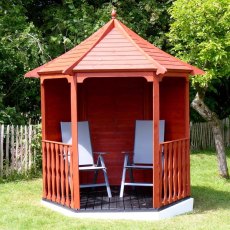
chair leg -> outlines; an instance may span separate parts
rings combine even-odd
[[[129,168],[129,174],[131,183],[132,182],[134,182],[133,172],[132,168]]]
[[[93,184],[96,184],[98,175],[98,170],[95,170],[94,173]]]
[[[107,193],[109,198],[113,197],[112,196],[110,187],[109,183],[106,169],[103,169],[104,177],[106,185]]]
[[[98,170],[95,170],[94,173],[93,183],[96,184],[98,175]],[[97,162],[96,166],[97,164],[97,166],[101,166],[101,161],[100,157],[98,157]]]
[[[107,173],[106,166],[105,168],[104,160],[102,156],[99,156],[100,163],[103,168],[104,177],[106,185],[107,193],[109,198],[113,197],[112,196],[110,187],[108,178]]]
[[[132,168],[129,168],[128,172],[129,171],[130,180],[133,184],[134,182],[133,169]],[[132,186],[132,190],[135,190],[135,186]]]
[[[120,196],[122,199],[124,192],[125,181],[126,173],[126,167],[128,163],[128,155],[125,155],[123,168],[122,177],[120,191]]]

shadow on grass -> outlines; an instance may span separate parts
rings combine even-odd
[[[211,149],[201,150],[193,150],[192,149],[191,154],[197,155],[196,154],[213,155],[216,155],[216,151],[215,148],[209,148]],[[227,158],[229,158],[230,160],[230,147],[227,147],[225,150],[225,151]]]
[[[22,173],[18,173],[17,171],[13,172],[10,173],[12,174],[7,175],[2,176],[4,177],[0,177],[0,184],[5,183],[12,182],[25,181],[29,181],[34,179],[41,178],[42,176],[42,175],[41,171],[35,171],[34,169],[30,169],[32,170]]]
[[[205,211],[219,209],[230,209],[230,188],[229,191],[221,191],[213,189],[213,188],[201,186],[192,186],[192,196],[195,200],[194,205],[195,210],[203,212]],[[229,179],[227,183],[230,182]],[[225,186],[230,186],[230,184],[228,185]]]

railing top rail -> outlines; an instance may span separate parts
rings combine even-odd
[[[178,139],[170,141],[163,142],[159,143],[162,145],[163,144],[169,144],[170,143],[182,141],[189,140],[189,138],[180,138],[182,139]]]
[[[70,147],[73,145],[64,143],[61,142],[53,141],[46,140],[42,140],[42,142],[46,143],[59,144],[57,145],[70,146]]]

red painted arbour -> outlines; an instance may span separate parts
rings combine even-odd
[[[105,158],[110,184],[115,185],[120,185],[123,160],[122,150],[132,150],[134,139],[134,128],[135,120],[140,119],[153,120],[154,124],[153,142],[154,146],[154,170],[148,174],[139,172],[134,178],[154,181],[153,194],[153,207],[158,208],[171,203],[190,196],[190,171],[189,148],[189,75],[203,74],[203,71],[180,60],[162,51],[139,36],[115,18],[114,13],[112,19],[95,33],[74,48],[53,60],[27,73],[25,77],[40,77],[41,87],[42,127],[43,153],[43,198],[76,209],[80,208],[79,180],[87,181],[91,179],[89,174],[79,175],[78,165],[77,130],[77,121],[88,120],[91,128],[92,144],[95,151],[102,151],[111,152]],[[61,143],[60,121],[72,121],[72,146]],[[165,143],[159,143],[159,119],[165,120]],[[71,153],[71,163],[69,167],[60,155],[67,151]],[[164,173],[162,178],[162,167],[160,154],[164,148]],[[69,173],[72,177],[70,190],[68,177]]]

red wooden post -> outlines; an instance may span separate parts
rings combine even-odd
[[[77,123],[78,120],[77,115],[77,76],[72,76],[71,81],[71,118],[72,138],[72,157],[73,173],[72,177],[73,183],[73,202],[72,204],[74,209],[80,209],[80,193],[79,176],[79,172],[78,161],[79,163],[78,156],[78,142]]]
[[[186,161],[187,166],[187,170],[186,172],[187,178],[186,183],[187,181],[186,188],[186,196],[190,196],[191,195],[190,186],[190,146],[189,142],[190,138],[190,125],[189,116],[190,112],[189,111],[190,107],[189,100],[189,77],[187,77],[186,80],[186,84],[185,88],[186,92],[185,95],[186,93],[185,99],[186,97],[185,107],[186,111],[185,115],[186,119],[186,126],[185,124],[186,130],[186,138],[188,138],[188,141],[186,141],[186,157],[187,163]]]
[[[47,196],[47,163],[46,165],[47,159],[46,160],[47,155],[45,151],[47,150],[46,149],[45,143],[42,143],[42,166],[43,184],[43,198],[46,198]],[[40,77],[41,98],[41,107],[42,125],[42,140],[44,140],[46,139],[45,122],[45,88],[44,83]]]
[[[68,150],[70,153],[70,182],[69,180],[70,186],[70,192],[71,198],[70,203],[71,201],[70,206],[73,207],[74,207],[73,198],[74,197],[73,193],[74,195],[73,190],[73,181],[72,177],[73,173],[73,159],[72,161],[73,157],[72,148],[73,147],[69,146]]]
[[[153,190],[153,208],[159,208],[161,205],[161,199],[160,194],[161,194],[160,190],[162,189],[160,186],[161,174],[160,169],[161,159],[159,145],[159,117],[160,119],[159,112],[159,81],[155,75],[153,78],[153,147],[154,145],[153,152],[153,159],[154,159],[153,163],[154,167],[153,174],[153,185],[154,183]]]
[[[174,142],[173,145],[173,201],[176,201],[177,199],[178,190],[177,183],[178,167],[178,143],[180,142]]]
[[[65,183],[65,179],[64,164],[64,149],[63,145],[60,145],[60,149],[61,157],[60,155],[61,167],[61,204],[64,205],[65,203],[65,187],[64,189]]]
[[[42,78],[40,78],[40,82],[41,94],[41,115],[42,121],[41,119],[42,123],[42,140],[46,140],[46,125],[44,124],[46,124],[45,120],[46,122],[45,117],[46,113],[45,108],[45,89],[44,80],[43,82]]]
[[[164,193],[163,189],[164,183],[163,185],[164,177],[162,171],[163,173],[163,169],[164,165],[160,164],[160,168],[161,174],[162,175],[160,180],[159,183],[159,187],[161,188],[160,191],[160,202],[162,206],[163,202],[163,196],[164,195],[163,191]],[[164,144],[160,144],[160,152],[162,153],[164,149]]]
[[[179,141],[178,146],[178,199],[181,199],[182,195],[182,163],[183,165],[182,159],[183,149],[182,145],[182,141]]]
[[[187,176],[186,173],[186,165],[187,161],[186,163],[187,159],[186,158],[187,152],[185,146],[186,148],[185,143],[185,142],[186,141],[182,140],[182,157],[181,162],[182,160],[182,167],[181,165],[182,169],[181,168],[182,172],[181,170],[182,174],[182,185],[181,183],[182,191],[182,198],[186,197],[185,196],[185,189],[186,185],[185,187],[186,182],[185,181]]]
[[[53,143],[49,144],[51,145],[50,149],[51,147],[51,173],[52,189],[52,197],[51,197],[54,202],[56,201],[56,179],[55,166],[56,168],[55,159],[55,152],[54,145]]]
[[[169,145],[169,153],[168,157],[169,155],[168,166],[168,193],[169,193],[168,198],[168,202],[171,203],[172,203],[172,199],[173,185],[173,173],[172,175],[173,171],[173,153],[172,144],[174,143],[170,142]]]
[[[46,149],[46,145],[43,141],[42,144],[42,166],[43,182],[43,198],[47,198],[47,158]]]
[[[46,143],[46,150],[47,166],[47,186],[48,190],[47,197],[48,200],[51,200],[51,195],[52,197],[51,191],[52,187],[51,189],[51,155],[50,157],[51,152],[50,147],[50,143]]]
[[[65,171],[65,188],[66,200],[66,204],[65,202],[66,206],[68,206],[69,208],[70,204],[70,199],[69,194],[70,196],[69,189],[70,182],[69,173],[69,153],[70,155],[69,151],[69,147],[68,146],[64,146],[64,151],[66,155],[65,158],[65,167],[64,165]]]
[[[163,204],[166,205],[167,203],[167,199],[168,183],[168,144],[164,144],[164,167],[163,182]]]
[[[60,153],[59,145],[57,144],[55,144],[56,161],[56,185],[57,193],[56,202],[59,203],[60,203],[60,159],[59,161],[60,157],[59,155]]]

